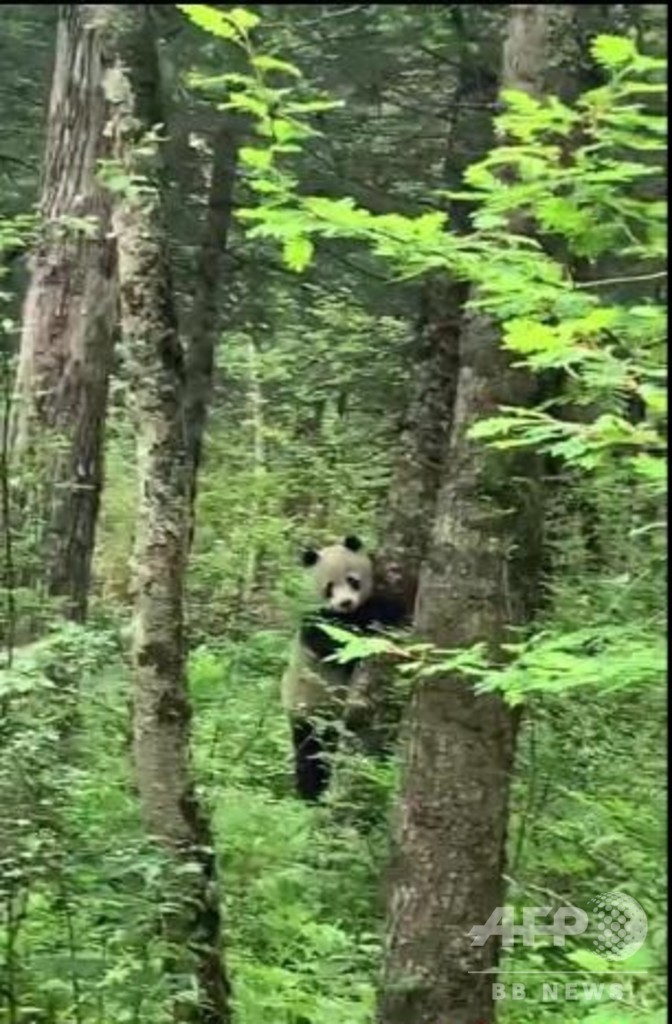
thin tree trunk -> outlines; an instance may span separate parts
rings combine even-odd
[[[163,215],[161,188],[156,176],[157,146],[137,148],[144,133],[161,120],[156,48],[146,7],[115,5],[117,62],[108,79],[109,95],[116,107],[113,125],[115,155],[128,179],[143,174],[144,187],[140,195],[126,188],[115,206],[113,222],[118,246],[123,334],[131,357],[136,420],[139,492],[135,550],[134,677],[134,760],[143,816],[147,829],[171,854],[176,868],[188,862],[199,870],[173,876],[165,923],[175,960],[165,963],[170,987],[195,970],[199,984],[199,1003],[174,998],[174,1019],[202,1024],[226,1024],[230,1019],[229,988],[221,957],[221,926],[215,863],[209,826],[197,800],[190,772],[190,709],[186,687],[183,598],[189,527],[190,471],[185,424],[186,387],[183,351],[178,334]],[[153,158],[142,155],[153,148]]]
[[[466,297],[466,286],[436,278],[423,288],[421,316],[415,336],[413,359],[413,392],[405,418],[398,458],[390,490],[379,571],[383,577],[384,586],[403,598],[408,608],[413,609],[420,569],[431,533],[431,526],[452,419],[458,368],[458,347],[463,303]]]
[[[417,591],[419,572],[430,539],[443,463],[451,427],[458,372],[458,348],[463,304],[467,295],[467,287],[460,283],[435,279],[425,286],[422,297],[422,312],[414,338],[412,395],[406,412],[382,532],[382,544],[376,559],[376,575],[381,591],[399,598],[411,618]],[[401,701],[393,686],[393,668],[384,658],[364,662],[357,671],[348,695],[345,721],[369,754],[386,754],[393,748],[402,712]]]
[[[188,326],[187,371],[188,388],[186,412],[188,453],[192,469],[192,505],[195,499],[197,476],[201,461],[204,434],[211,392],[216,344],[222,317],[221,312],[222,272],[225,264],[228,238],[231,222],[239,143],[239,127],[229,120],[224,123],[215,136],[210,190],[204,235],[196,270],[196,290]]]
[[[421,566],[429,545],[454,412],[459,365],[459,344],[464,306],[469,292],[467,284],[435,275],[424,285],[410,368],[412,377],[411,396],[401,432],[399,456],[395,465],[381,532],[382,542],[375,570],[382,590],[401,598],[410,618],[414,608]],[[472,51],[481,42],[468,36],[461,10],[453,7],[448,15],[461,42],[460,59],[454,93],[453,118],[448,128],[444,173],[446,188],[460,188],[462,176],[477,150],[485,154],[493,133],[489,108],[496,100],[499,81],[496,69],[484,69]],[[395,744],[403,703],[394,691],[391,666],[383,659],[367,661],[358,671],[350,691],[347,720],[371,753],[390,751]],[[468,210],[463,203],[450,208],[451,229],[465,230],[469,227]],[[483,107],[483,115],[474,117],[473,104]],[[466,113],[462,106],[465,100],[469,103]]]
[[[384,585],[403,598],[410,613],[414,607],[420,570],[430,540],[436,500],[452,425],[459,367],[459,342],[464,304],[468,295],[468,285],[436,275],[423,286],[419,319],[412,356],[412,392],[402,431],[400,453],[392,480],[382,533],[384,540],[379,567]],[[483,44],[467,26],[459,7],[451,7],[446,16],[460,42],[460,54],[452,100],[454,113],[447,128],[444,167],[445,187],[457,189],[462,186],[462,175],[477,153],[485,153],[492,137],[491,120],[488,109],[496,100],[499,81],[496,69],[484,69],[472,50],[479,52]],[[466,204],[451,204],[449,208],[451,230],[465,231],[470,227]],[[482,115],[474,114],[474,105],[484,108]]]
[[[13,456],[21,462],[25,478],[33,474],[38,480],[24,485],[22,520],[37,526],[38,544],[28,583],[44,583],[49,594],[65,598],[65,614],[79,621],[85,617],[103,469],[103,437],[116,317],[115,250],[109,231],[110,199],[96,178],[97,162],[107,154],[108,143],[103,132],[108,113],[101,80],[107,60],[102,29],[85,5],[62,5],[59,11],[56,57],[50,103],[40,210],[43,220],[41,240],[33,256],[31,279],[25,302],[12,425]]]
[[[262,509],[263,496],[262,491],[266,467],[265,459],[263,397],[259,375],[257,346],[251,333],[248,340],[248,391],[249,417],[252,434],[253,484],[252,503],[249,514],[250,521],[254,523],[259,522]],[[257,576],[260,551],[258,539],[253,534],[250,538],[241,594],[241,609],[248,609],[252,601]]]
[[[515,722],[499,697],[477,697],[459,675],[419,682],[408,711],[408,734],[389,903],[384,975],[378,1015],[381,1024],[470,1024],[493,1021],[492,975],[484,973],[497,962],[492,940],[483,947],[471,947],[470,927],[483,923],[502,902],[508,790],[514,752]],[[421,575],[416,606],[416,626],[421,637],[449,649],[485,640],[494,655],[511,626],[528,620],[536,592],[540,518],[535,502],[538,491],[528,464],[518,459],[504,459],[466,438],[472,423],[503,405],[526,404],[533,390],[528,376],[511,370],[492,323],[473,314],[466,320],[460,341],[460,365],[454,421],[430,548]],[[501,78],[505,87],[537,92],[543,71],[550,5],[511,5]]]

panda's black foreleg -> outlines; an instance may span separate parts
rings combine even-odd
[[[295,758],[295,782],[298,795],[304,800],[314,802],[318,801],[328,788],[331,776],[331,765],[329,755],[336,751],[338,742],[338,731],[335,726],[319,726],[307,719],[293,718],[292,723],[292,735]]]

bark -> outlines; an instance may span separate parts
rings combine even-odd
[[[201,460],[203,441],[211,392],[216,344],[221,323],[221,300],[223,271],[225,266],[228,238],[231,222],[239,140],[239,127],[231,121],[225,121],[215,137],[210,191],[205,229],[196,270],[196,289],[188,327],[187,370],[188,387],[186,416],[188,453],[192,469],[192,503],[195,499],[197,476]]]
[[[390,491],[380,568],[383,586],[402,598],[409,609],[413,609],[419,572],[429,538],[447,439],[450,435],[458,367],[458,347],[462,305],[466,297],[465,286],[435,279],[425,287],[422,298],[422,308],[415,340],[413,375],[413,394],[404,421],[398,458]]]
[[[401,435],[400,454],[392,481],[382,534],[384,539],[380,569],[384,585],[405,601],[410,612],[414,606],[420,569],[430,539],[437,493],[441,482],[444,459],[451,430],[457,383],[462,312],[469,289],[464,283],[435,276],[423,287],[419,320],[411,362],[412,393]],[[444,168],[445,188],[458,189],[462,184],[462,175],[477,153],[485,153],[492,137],[488,107],[497,99],[498,75],[481,67],[480,44],[458,8],[452,8],[448,14],[460,43],[460,59],[453,99],[453,117],[447,129]],[[464,204],[451,204],[448,209],[452,230],[465,231],[469,228],[468,209]],[[474,114],[474,106],[483,108],[484,114]],[[472,52],[475,47],[480,51],[476,58]]]
[[[258,363],[258,353],[254,337],[250,334],[248,341],[248,415],[252,436],[252,456],[253,464],[252,497],[249,517],[250,523],[259,523],[262,514],[264,497],[263,492],[266,469],[266,459],[264,437],[264,397],[262,391]],[[248,549],[241,591],[240,605],[242,610],[249,609],[252,603],[259,566],[260,551],[258,538],[252,533],[248,542]]]
[[[87,5],[62,5],[59,14],[56,56],[50,103],[40,211],[43,221],[41,240],[33,255],[30,282],[25,300],[12,423],[13,456],[38,479],[38,485],[26,483],[22,497],[22,519],[37,526],[38,538],[30,584],[44,583],[49,594],[65,598],[65,614],[80,621],[85,617],[103,469],[103,435],[116,320],[115,249],[109,231],[110,201],[97,178],[97,161],[107,155],[108,143],[103,131],[108,112],[101,81],[109,58],[105,48],[103,26],[95,22]],[[68,222],[68,218],[90,218],[90,231]]]
[[[399,457],[396,462],[381,532],[382,542],[375,570],[380,588],[402,600],[411,619],[414,608],[421,566],[428,547],[452,424],[459,367],[459,340],[469,285],[437,276],[426,282],[421,295],[421,305],[410,369],[412,379],[411,398],[402,426]],[[481,45],[467,28],[462,12],[455,8],[449,14],[462,47],[454,96],[454,117],[448,128],[444,173],[446,188],[460,189],[463,174],[478,149],[484,155],[493,136],[488,108],[497,100],[498,74],[482,67]],[[370,752],[387,752],[394,746],[404,699],[394,691],[392,667],[383,660],[366,662],[358,671],[350,694],[347,721]],[[468,208],[461,203],[449,210],[452,230],[464,231],[469,227]],[[482,106],[483,113],[475,116],[473,106]],[[468,102],[468,113],[461,105]],[[478,46],[476,58],[471,50]]]
[[[107,81],[108,94],[116,106],[112,126],[116,158],[127,178],[144,177],[142,192],[127,187],[115,203],[113,224],[118,246],[122,329],[130,353],[136,421],[139,496],[134,557],[135,604],[132,654],[134,674],[134,761],[145,827],[166,849],[177,872],[170,880],[172,910],[165,912],[165,924],[174,959],[166,962],[167,980],[172,987],[195,970],[199,985],[199,1004],[173,999],[174,1019],[210,1024],[230,1021],[229,988],[221,957],[221,927],[215,863],[208,822],[197,800],[190,772],[190,709],[186,686],[183,597],[189,528],[190,470],[185,423],[185,363],[177,327],[155,145],[148,144],[145,133],[160,120],[156,50],[146,7],[115,5],[118,60]],[[185,861],[198,867],[198,872],[178,873]],[[136,145],[144,137],[142,152]]]
[[[458,370],[458,346],[461,322],[461,308],[468,290],[461,284],[434,279],[425,287],[422,298],[422,310],[415,337],[412,371],[413,376],[412,397],[403,423],[399,456],[396,462],[381,536],[383,540],[376,562],[377,586],[384,592],[401,599],[411,618],[416,595],[420,569],[430,536],[443,462],[451,427]],[[346,711],[347,724],[370,754],[385,753],[393,748],[401,714],[401,701],[393,688],[393,669],[385,659],[378,659],[364,664],[358,669],[350,690]]]
[[[383,980],[378,1019],[383,1024],[433,1024],[442,1019],[458,1024],[493,1021],[492,975],[481,973],[496,964],[496,950],[491,941],[481,948],[471,946],[470,927],[483,923],[502,902],[508,787],[514,752],[515,722],[499,697],[477,697],[459,675],[418,682],[408,713],[403,785],[396,828]],[[460,337],[460,365],[453,425],[430,546],[421,574],[416,605],[416,627],[422,638],[449,649],[485,640],[494,656],[512,625],[528,621],[536,594],[540,518],[536,505],[537,488],[529,465],[518,458],[504,458],[467,439],[469,425],[503,405],[524,404],[532,397],[532,384],[526,375],[511,370],[491,322],[470,314]],[[501,78],[504,86],[537,91],[542,75],[550,5],[511,5]]]

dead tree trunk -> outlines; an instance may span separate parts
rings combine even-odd
[[[484,972],[497,961],[494,946],[471,947],[470,927],[483,923],[502,902],[508,790],[514,751],[515,723],[499,697],[477,697],[460,676],[427,679],[417,685],[408,712],[408,735],[388,912],[387,940],[379,1017],[381,1024],[434,1024],[442,1019],[461,1024],[493,1021],[492,976]],[[528,376],[511,370],[491,321],[469,315],[460,337],[460,363],[454,419],[429,551],[421,573],[416,606],[416,628],[422,637],[448,649],[486,640],[494,655],[511,626],[528,620],[535,596],[540,516],[535,506],[537,489],[528,465],[518,459],[506,459],[467,439],[467,431],[478,418],[493,414],[500,405],[526,404],[533,390]],[[503,85],[537,91],[542,75],[550,5],[511,5],[504,52]]]
[[[186,393],[184,355],[178,334],[165,232],[161,187],[156,175],[157,145],[151,141],[150,128],[161,121],[156,50],[146,6],[116,6],[116,63],[107,80],[108,94],[115,107],[112,125],[116,157],[126,183],[115,204],[113,223],[118,245],[122,328],[131,359],[136,421],[139,495],[134,558],[136,600],[134,618],[134,760],[143,816],[148,832],[166,848],[176,868],[188,861],[200,870],[170,878],[172,910],[165,914],[165,925],[175,960],[165,964],[171,987],[180,975],[196,973],[199,985],[199,1004],[174,996],[174,1019],[202,1024],[226,1024],[230,1019],[228,982],[221,957],[220,915],[215,864],[209,826],[196,797],[190,771],[190,708],[186,689],[183,598],[189,527],[190,470],[185,422]],[[142,177],[142,190],[132,187]]]
[[[97,161],[106,156],[108,144],[103,131],[108,114],[101,81],[107,60],[102,26],[86,5],[65,5],[60,8],[40,210],[43,220],[40,242],[33,255],[31,279],[24,306],[19,362],[15,391],[12,430],[13,457],[22,466],[22,519],[39,537],[27,575],[30,585],[44,584],[48,593],[65,599],[65,614],[80,621],[85,617],[103,468],[103,437],[116,317],[115,250],[109,231],[109,198],[97,180]]]

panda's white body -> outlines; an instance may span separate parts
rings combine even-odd
[[[349,680],[341,666],[321,660],[302,643],[299,635],[293,642],[288,665],[282,681],[281,691],[282,703],[286,712],[291,715],[308,715],[318,712],[332,711],[338,713],[344,706],[347,698]]]
[[[311,570],[317,594],[322,604],[317,613],[304,619],[301,630],[293,645],[288,666],[282,681],[282,701],[291,723],[294,744],[297,790],[304,799],[318,799],[329,784],[329,766],[323,755],[336,748],[338,733],[336,723],[344,711],[355,663],[341,664],[332,659],[341,646],[320,627],[330,624],[354,632],[371,632],[380,627],[400,624],[404,616],[400,604],[374,592],[373,565],[357,537],[347,537],[342,543],[304,553],[303,564]]]

